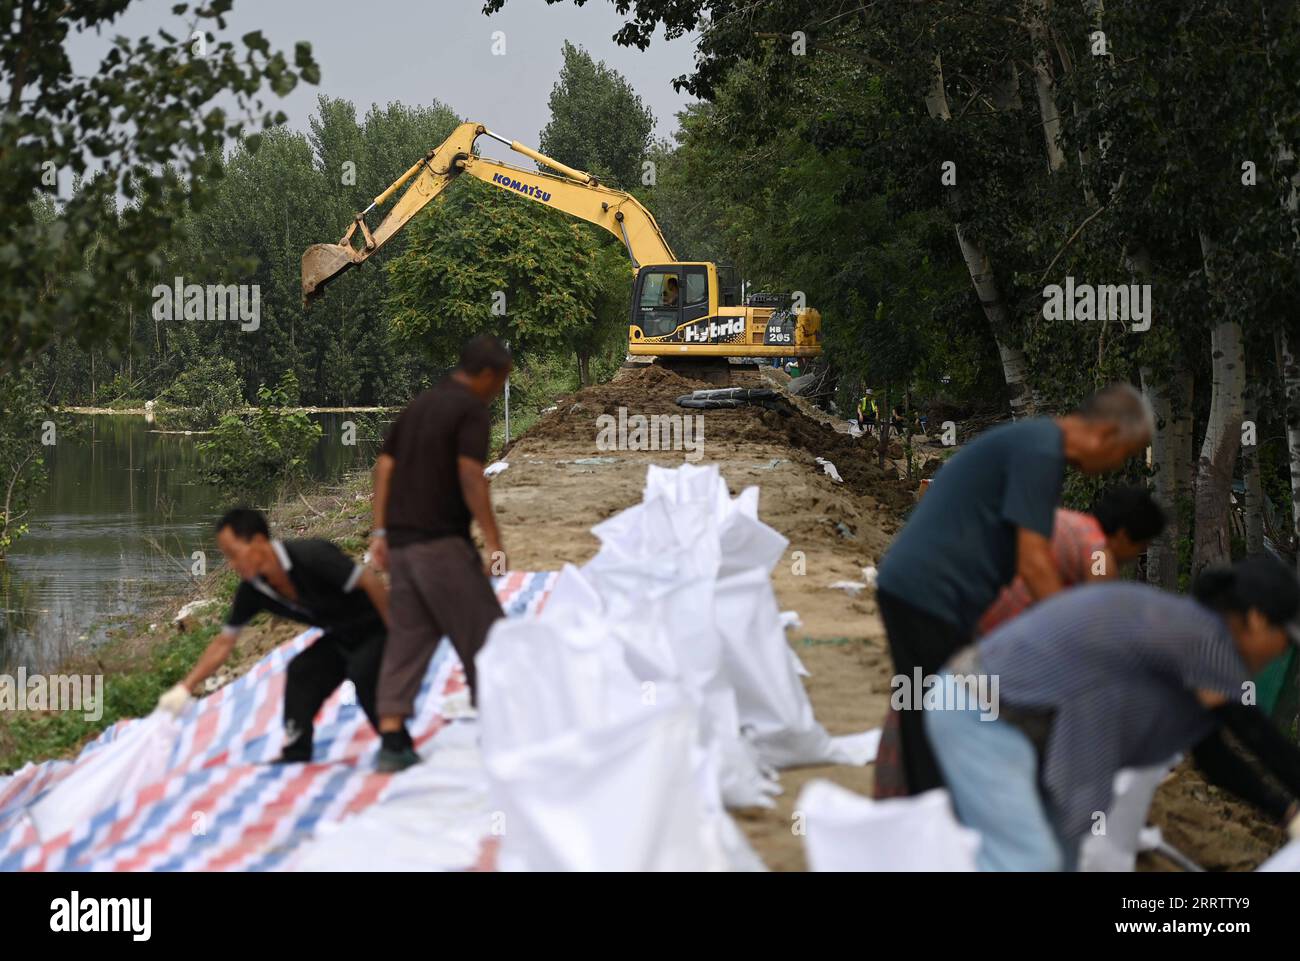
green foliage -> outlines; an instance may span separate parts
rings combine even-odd
[[[539,148],[541,152],[568,166],[587,171],[621,189],[630,190],[642,183],[642,164],[650,144],[655,121],[652,113],[624,77],[601,61],[596,61],[584,50],[566,41],[563,49],[564,65],[549,98],[550,120],[540,133]]]
[[[198,446],[210,481],[230,497],[247,500],[264,499],[297,483],[305,477],[309,466],[308,457],[321,436],[321,426],[311,421],[306,413],[281,409],[292,404],[298,390],[296,376],[287,371],[275,388],[259,387],[258,406],[251,415],[228,414],[221,418],[211,436]]]
[[[893,203],[901,192],[867,176],[858,149],[827,134],[842,122],[874,128],[888,121],[891,112],[878,84],[863,83],[858,68],[823,59],[812,67],[812,76],[771,92],[761,63],[738,63],[717,90],[715,100],[683,111],[675,150],[663,144],[656,155],[661,178],[647,200],[680,256],[735,264],[754,289],[801,293],[823,315],[824,357],[839,379],[841,408],[848,410],[864,386],[913,391],[920,399],[951,391],[963,397],[997,396],[986,387],[998,368],[947,223],[938,207],[907,208]]]
[[[0,125],[0,313],[7,321],[0,338],[0,370],[6,375],[66,334],[85,344],[125,345],[127,328],[118,321],[124,311],[144,312],[151,279],[163,269],[163,251],[182,237],[186,211],[202,208],[223,175],[222,147],[227,139],[283,121],[283,114],[266,111],[258,97],[264,87],[283,97],[302,79],[313,84],[319,77],[309,44],[297,43],[291,59],[253,32],[238,42],[220,38],[232,0],[215,0],[191,10],[186,3],[174,8],[175,30],[137,39],[118,37],[102,62],[88,70],[75,70],[68,49],[73,34],[108,29],[132,4],[127,0],[71,0],[65,3],[4,3],[8,29],[0,43],[0,74],[7,97]],[[77,180],[73,194],[55,202],[50,196],[59,177]]]
[[[217,632],[218,627],[214,625],[195,629],[155,646],[148,665],[135,670],[109,674],[104,678],[102,718],[88,721],[80,711],[13,712],[6,719],[4,734],[5,749],[0,749],[0,772],[12,771],[29,762],[64,756],[119,720],[146,716],[153,710],[160,695],[183,678]]]
[[[430,205],[407,226],[408,250],[387,264],[389,294],[385,303],[394,330],[404,342],[443,367],[454,364],[461,342],[486,330],[508,340],[517,354],[562,349],[574,333],[589,327],[601,278],[596,243],[590,234],[577,224],[535,204],[468,179]]]
[[[28,531],[28,526],[24,521],[34,500],[44,488],[47,481],[42,445],[43,425],[50,417],[50,412],[37,391],[32,374],[25,372],[0,378],[0,560],[15,541]]]
[[[1188,371],[1196,384],[1187,416],[1208,442],[1237,433],[1235,398],[1211,412],[1211,393],[1231,383],[1223,355],[1211,356],[1209,332],[1226,320],[1240,322],[1261,437],[1300,424],[1300,405],[1283,398],[1279,341],[1300,342],[1293,306],[1300,294],[1300,213],[1295,202],[1300,114],[1291,107],[1300,55],[1300,7],[1274,0],[1249,5],[1222,0],[1153,4],[1146,0],[1058,4],[1003,0],[896,1],[848,6],[823,0],[613,0],[625,22],[618,41],[645,49],[662,28],[667,37],[699,31],[694,68],[679,84],[707,101],[684,114],[678,149],[656,148],[683,177],[663,183],[651,203],[674,244],[719,260],[726,251],[761,282],[817,285],[809,303],[827,307],[826,352],[841,375],[894,384],[907,371],[915,388],[941,370],[960,399],[999,398],[997,349],[1016,392],[1028,386],[1040,412],[1065,410],[1100,385],[1119,379],[1161,386]],[[1083,286],[1150,284],[1151,329],[1135,331],[1125,317],[1059,321],[1044,318],[1044,287],[1070,279]],[[1221,509],[1235,465],[1228,461],[1200,480],[1195,543],[1210,554],[1227,538]],[[848,230],[818,213],[821,178],[786,179],[808,146],[851,220]],[[1287,458],[1265,459],[1263,489],[1290,500]],[[801,264],[797,247],[768,242],[801,217],[814,262]],[[1192,456],[1160,465],[1160,479],[1188,482],[1198,473]],[[963,267],[982,284],[985,310],[979,313]],[[828,235],[843,241],[838,254],[815,244]],[[954,261],[959,236],[970,263]],[[711,185],[719,180],[736,188],[731,197]],[[892,235],[870,227],[874,219],[896,229]],[[1219,444],[1225,462],[1236,444]],[[753,246],[779,255],[768,261]]]
[[[141,282],[147,294],[158,284],[169,290],[180,276],[183,283],[257,286],[260,320],[255,330],[244,330],[239,320],[168,318],[156,299],[146,310],[127,302],[112,309],[110,321],[124,338],[121,356],[87,338],[63,339],[37,359],[40,381],[67,403],[85,403],[107,394],[103,384],[121,374],[134,397],[159,397],[185,371],[227,361],[235,363],[242,397],[253,397],[259,384],[275,382],[288,369],[300,379],[303,403],[333,406],[401,404],[436,373],[423,357],[396,348],[382,306],[386,277],[379,265],[405,248],[407,238],[400,234],[363,270],[354,271],[308,311],[301,304],[299,257],[311,243],[336,240],[355,214],[428,148],[442,141],[459,121],[452,111],[438,103],[414,108],[394,103],[359,116],[351,103],[321,97],[308,135],[277,126],[262,134],[257,149],[237,142],[222,157],[222,177],[205,184],[203,209],[186,211],[158,254],[158,267]],[[58,212],[51,201],[39,206],[41,216],[53,220]]]
[[[216,424],[225,414],[243,405],[242,384],[233,360],[215,359],[203,365],[183,370],[160,397],[165,402],[186,410],[167,414],[169,423],[174,417],[191,428],[205,428]]]

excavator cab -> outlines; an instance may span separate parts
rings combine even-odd
[[[633,298],[631,323],[644,337],[655,338],[670,336],[685,324],[707,317],[710,313],[710,277],[705,265],[674,264],[643,267],[638,273]]]

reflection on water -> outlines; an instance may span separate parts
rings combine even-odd
[[[106,629],[189,580],[193,551],[205,551],[210,569],[219,563],[211,533],[211,525],[226,506],[213,488],[201,482],[196,446],[201,437],[156,432],[143,416],[131,415],[90,415],[77,418],[77,430],[46,451],[50,485],[27,517],[31,530],[12,547],[7,563],[0,562],[0,673],[25,664],[30,670],[47,669],[62,656],[102,640]],[[355,447],[342,444],[342,422],[355,418],[336,413],[311,415],[322,424],[322,438],[313,456],[312,477],[332,480],[351,467],[370,463],[376,446],[360,428]]]

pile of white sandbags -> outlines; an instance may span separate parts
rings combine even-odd
[[[722,870],[761,867],[722,807],[716,764],[701,742],[700,703],[665,673],[650,681],[636,675],[629,663],[629,651],[649,649],[644,622],[618,627],[605,614],[590,582],[574,567],[566,565],[540,618],[499,620],[478,657],[481,742],[495,833],[501,840],[497,863],[502,870]]]
[[[538,619],[497,622],[478,658],[482,743],[492,800],[505,819],[499,862],[503,868],[636,870],[748,868],[758,863],[722,807],[769,806],[779,789],[774,768],[798,764],[867,762],[870,753],[855,739],[835,740],[816,722],[784,631],[770,576],[788,541],[757,518],[757,487],[732,499],[716,466],[685,465],[673,470],[650,466],[642,502],[594,527],[601,549],[582,570],[566,566]]]

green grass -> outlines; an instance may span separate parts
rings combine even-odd
[[[96,720],[86,720],[84,711],[13,712],[7,718],[0,744],[0,771],[12,771],[31,761],[65,756],[122,718],[144,716],[152,712],[160,695],[182,679],[220,628],[217,624],[196,628],[158,644],[151,653],[148,663],[120,672],[105,673],[103,689],[103,714]]]

